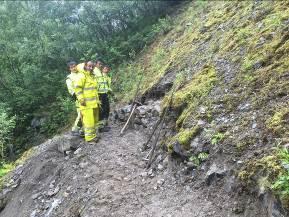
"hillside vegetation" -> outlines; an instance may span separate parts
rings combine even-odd
[[[73,118],[75,112],[74,103],[69,97],[65,84],[65,80],[68,73],[67,62],[73,60],[79,63],[85,61],[100,58],[114,70],[114,66],[128,59],[132,59],[143,47],[150,44],[159,33],[166,29],[166,23],[162,21],[166,15],[170,13],[178,2],[147,2],[132,1],[122,2],[44,1],[23,2],[19,1],[4,1],[0,7],[0,21],[1,25],[0,46],[0,97],[1,101],[0,106],[0,147],[1,151],[0,161],[13,160],[25,150],[34,145],[39,144],[52,135],[63,130]]]
[[[261,194],[265,189],[273,192],[281,198],[284,206],[288,208],[289,190],[289,173],[288,169],[289,157],[288,151],[285,147],[288,142],[289,120],[288,94],[289,88],[289,63],[288,59],[289,39],[288,29],[289,17],[289,3],[285,1],[217,1],[197,1],[188,4],[178,11],[179,15],[171,24],[171,30],[148,47],[138,56],[137,61],[121,66],[118,73],[124,73],[123,78],[116,81],[122,84],[120,91],[124,96],[123,101],[128,101],[134,96],[126,94],[136,89],[138,80],[142,79],[141,85],[142,99],[159,99],[164,96],[162,103],[163,107],[168,106],[170,91],[176,88],[170,110],[175,114],[174,125],[170,137],[162,142],[168,152],[174,152],[176,144],[180,144],[186,156],[194,162],[201,163],[200,154],[208,154],[207,159],[203,164],[207,166],[212,162],[216,162],[218,166],[227,168],[242,184],[243,188]],[[162,84],[163,89],[159,89]]]

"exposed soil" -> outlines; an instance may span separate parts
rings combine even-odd
[[[256,209],[253,200],[247,201],[252,210],[238,215],[234,208],[236,204],[232,198],[216,185],[214,190],[205,190],[205,183],[200,180],[194,180],[190,174],[174,173],[174,163],[164,156],[158,157],[166,160],[157,164],[156,169],[145,170],[146,163],[143,159],[148,153],[139,151],[146,140],[146,135],[139,131],[129,130],[123,137],[119,137],[120,126],[114,125],[111,131],[102,134],[102,138],[97,145],[93,146],[81,144],[80,149],[65,156],[57,151],[56,145],[53,139],[36,148],[38,152],[20,170],[18,179],[20,184],[14,188],[4,209],[0,214],[1,217],[60,217],[132,216],[186,216],[205,217],[213,216],[218,217],[231,216],[265,216]]]

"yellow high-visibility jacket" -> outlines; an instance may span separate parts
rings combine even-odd
[[[99,107],[100,102],[98,97],[97,86],[97,82],[93,75],[88,71],[84,70],[82,70],[77,77],[77,79],[75,83],[75,93],[77,98],[79,102],[85,101],[86,105],[87,106],[84,106],[80,105],[80,110],[95,108]]]
[[[102,73],[102,76],[98,76],[97,78],[98,88],[98,93],[105,93],[112,92],[111,87],[111,78],[107,75]]]
[[[85,63],[81,63],[77,65],[76,68],[77,71],[80,72],[84,70],[84,67]]]
[[[77,79],[78,73],[72,72],[67,76],[66,82],[67,88],[69,93],[72,95],[75,93],[74,89],[75,85],[76,84],[74,84]]]
[[[100,69],[96,67],[95,67],[93,71],[94,76],[97,77],[102,76],[102,73]]]

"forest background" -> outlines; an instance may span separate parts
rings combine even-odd
[[[173,26],[173,20],[167,16],[179,5],[179,1],[95,1],[37,1],[17,2],[3,1],[0,6],[0,23],[1,27],[0,42],[0,135],[1,161],[2,165],[8,160],[15,160],[19,155],[32,146],[41,143],[39,135],[44,139],[62,131],[75,116],[74,102],[70,98],[65,87],[65,80],[68,73],[66,65],[67,61],[72,59],[78,62],[100,58],[113,68],[112,74],[116,82],[114,88],[118,93],[130,94],[134,84],[129,82],[136,79],[126,77],[126,71],[139,52],[145,49],[147,45],[151,44],[156,37],[169,31]]]

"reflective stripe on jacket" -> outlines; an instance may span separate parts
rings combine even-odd
[[[97,78],[98,86],[98,93],[109,93],[107,92],[111,91],[111,78],[108,76],[103,74],[102,76],[98,76]]]
[[[77,98],[79,102],[85,101],[86,105],[87,106],[84,106],[80,105],[80,110],[82,110],[92,108],[97,108],[99,104],[99,101],[97,89],[97,82],[93,75],[92,76],[90,72],[83,70],[79,73],[79,75],[76,82],[75,83],[75,93]]]

